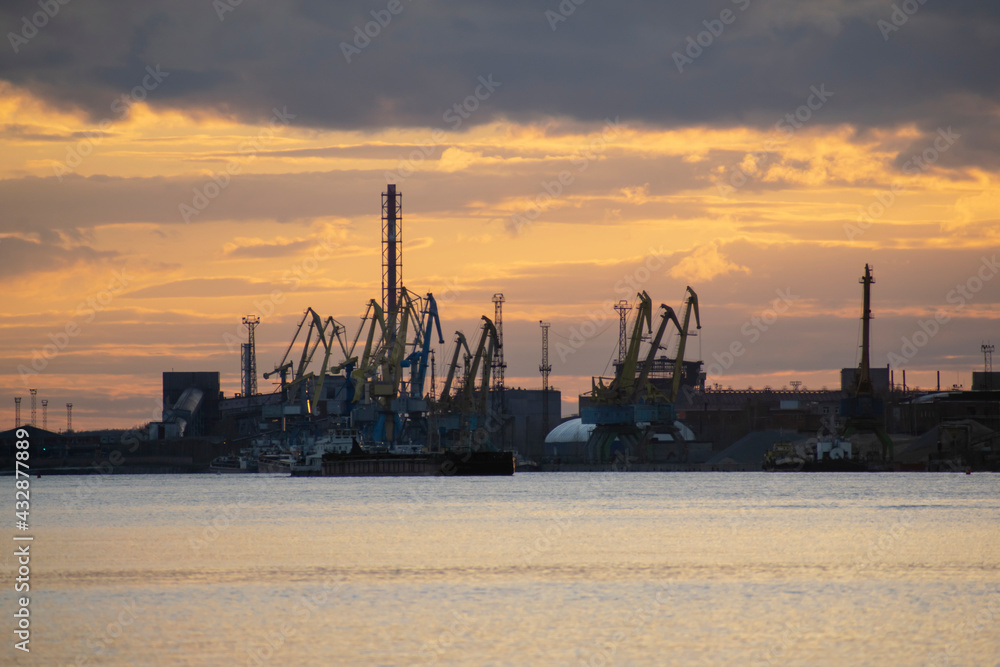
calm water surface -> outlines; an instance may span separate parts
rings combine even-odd
[[[51,477],[32,480],[32,653],[12,650],[12,583],[0,591],[9,642],[0,649],[0,664],[69,665],[845,665],[1000,665],[1000,474],[525,473],[509,478],[361,478],[296,479],[266,475]],[[4,581],[14,582],[14,557],[5,556]]]

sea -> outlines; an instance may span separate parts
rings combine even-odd
[[[275,475],[95,475],[31,478],[29,530],[15,530],[12,515],[3,566],[0,665],[579,665],[1000,665],[1000,475],[988,473],[530,473],[504,477],[293,478]],[[19,597],[29,596],[30,653],[15,648]],[[29,592],[14,592],[19,565],[14,547],[30,543]]]

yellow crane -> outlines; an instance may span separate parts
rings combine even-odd
[[[453,398],[451,393],[452,385],[458,364],[458,360],[462,349],[464,348],[466,357],[471,358],[471,352],[469,349],[466,338],[461,331],[456,331],[456,343],[454,353],[448,368],[445,384],[438,403],[439,407],[443,409],[447,409],[453,405]]]
[[[595,402],[604,403],[620,403],[632,395],[635,381],[635,376],[643,333],[643,323],[647,332],[651,333],[652,302],[648,294],[644,291],[637,295],[638,303],[636,308],[637,314],[628,348],[622,364],[608,386],[603,383],[606,378],[592,378],[592,389],[591,396]]]
[[[360,361],[351,374],[355,389],[354,395],[355,401],[368,398],[369,381],[374,378],[381,363],[384,350],[386,333],[386,325],[383,311],[377,300],[371,299],[369,303],[358,330],[346,356],[353,357],[359,340],[367,325],[368,330],[365,344]]]
[[[591,405],[580,410],[582,423],[596,425],[588,441],[588,451],[592,462],[609,457],[612,443],[617,439],[626,451],[636,454],[643,452],[654,427],[676,432],[674,428],[675,414],[673,403],[677,396],[683,368],[683,359],[692,309],[700,330],[700,317],[696,293],[688,286],[684,322],[680,322],[672,308],[664,304],[660,305],[661,319],[654,335],[652,331],[652,301],[645,291],[638,294],[637,314],[626,355],[614,378],[606,386],[603,378],[592,379]],[[671,321],[681,334],[670,395],[664,395],[649,382],[649,375],[667,326]],[[639,355],[644,330],[651,335],[649,348],[643,362],[639,364]]]
[[[452,432],[453,442],[457,440],[461,448],[470,447],[473,432],[486,425],[488,417],[487,402],[492,366],[490,361],[499,342],[498,333],[492,321],[483,315],[483,329],[474,353],[470,351],[466,338],[461,332],[456,332],[456,346],[449,367],[444,389],[437,405],[438,413],[436,420],[444,432]],[[463,374],[463,387],[453,392],[452,384],[458,368],[460,355],[463,349],[469,362]],[[477,377],[479,381],[477,390]]]
[[[701,329],[698,297],[691,287],[687,286],[686,290],[687,296],[683,324],[678,324],[679,334],[678,350],[676,356],[672,382],[671,392],[668,399],[671,403],[675,402],[679,393],[680,384],[683,371],[683,362],[687,339],[689,335],[690,316],[693,310],[696,319],[697,329]]]
[[[285,399],[288,404],[304,406],[306,414],[315,414],[317,409],[317,400],[320,396],[324,380],[329,369],[329,363],[335,339],[340,345],[341,350],[347,358],[347,349],[343,335],[346,328],[330,316],[324,321],[319,314],[310,307],[305,312],[281,361],[274,370],[262,376],[267,379],[276,374],[281,375],[283,393],[287,392]],[[297,364],[293,360],[292,351],[307,321],[309,322]],[[323,350],[317,369],[313,362],[316,352],[321,346]],[[292,381],[286,384],[286,377],[289,370],[293,371]]]

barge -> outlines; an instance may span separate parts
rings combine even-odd
[[[368,476],[430,476],[434,475],[457,476],[506,476],[513,475],[515,468],[514,452],[498,452],[480,451],[450,452],[441,453],[415,454],[368,453],[359,452],[344,454],[329,453],[322,456],[321,475],[325,477]],[[292,474],[297,475],[294,468]]]

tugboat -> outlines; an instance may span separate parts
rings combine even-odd
[[[852,457],[852,444],[848,439],[837,437],[824,437],[795,447],[790,442],[777,442],[766,454],[761,468],[766,471],[836,472],[862,472],[870,470],[865,461]]]

